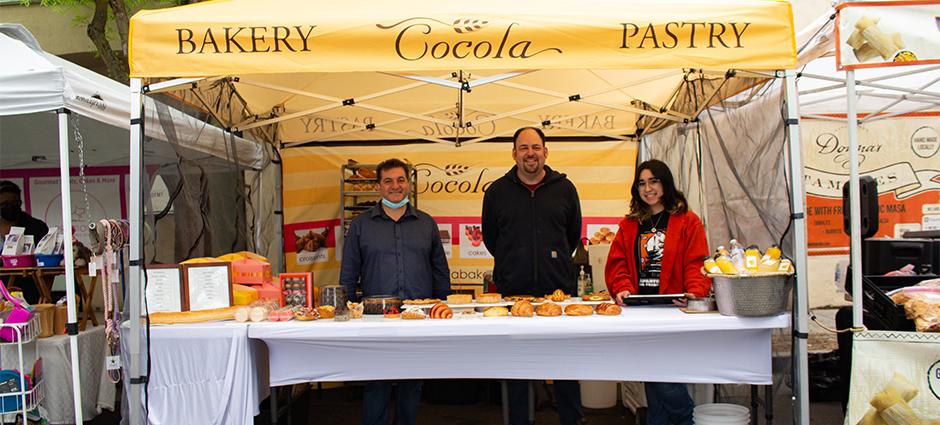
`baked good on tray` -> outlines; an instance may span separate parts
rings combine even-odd
[[[582,304],[570,304],[565,307],[564,311],[566,315],[573,316],[586,316],[593,315],[593,309],[590,305]]]
[[[429,310],[429,317],[432,319],[449,319],[453,318],[453,310],[444,303],[438,302]]]
[[[447,296],[447,304],[468,304],[472,303],[472,296],[468,294],[452,294]]]
[[[582,301],[610,301],[612,296],[606,291],[598,291],[600,292],[595,292],[582,296]]]
[[[559,289],[557,289],[551,294],[549,294],[545,295],[545,298],[552,301],[559,302],[565,301],[569,296]]]
[[[405,308],[401,315],[402,319],[411,320],[423,320],[428,316],[424,312],[420,307],[410,306]]]
[[[535,313],[539,316],[559,316],[562,314],[562,310],[560,306],[551,301],[546,301],[535,308]]]
[[[509,315],[509,311],[506,307],[500,306],[489,307],[489,308],[485,309],[483,313],[484,317],[500,317]]]
[[[498,293],[481,293],[476,299],[476,303],[497,303],[502,302],[502,295]]]
[[[622,307],[616,304],[604,302],[602,302],[595,307],[595,313],[602,315],[610,315],[608,316],[620,315],[622,312]]]
[[[511,312],[512,316],[517,317],[532,317],[534,313],[534,308],[530,301],[524,300],[520,300],[515,302],[511,308]]]

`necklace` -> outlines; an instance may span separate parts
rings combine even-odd
[[[657,227],[660,221],[664,215],[659,215],[655,223],[653,223],[651,230],[652,233],[656,233],[657,231]]]

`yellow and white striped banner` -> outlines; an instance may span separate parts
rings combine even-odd
[[[338,283],[342,247],[341,204],[342,165],[351,159],[363,164],[374,164],[395,157],[411,162],[417,171],[417,186],[411,189],[417,193],[418,207],[432,216],[440,227],[451,270],[451,280],[454,285],[481,285],[483,272],[492,269],[492,259],[478,240],[469,236],[479,227],[483,195],[491,183],[506,173],[514,164],[509,143],[478,143],[457,148],[436,144],[415,144],[381,148],[375,146],[290,148],[282,151],[284,187],[284,246],[288,271],[314,271],[317,286]],[[581,233],[593,236],[602,226],[613,229],[627,210],[637,151],[634,142],[549,142],[547,163],[554,169],[565,174],[578,188],[584,220]]]

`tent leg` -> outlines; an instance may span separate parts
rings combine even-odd
[[[66,289],[68,302],[67,321],[67,329],[69,338],[75,423],[83,423],[81,396],[81,387],[79,369],[78,337],[79,329],[77,321],[77,309],[75,293],[75,284],[74,256],[71,248],[72,226],[69,165],[69,138],[68,117],[70,112],[63,108],[57,111],[58,125],[60,168],[61,210],[64,236],[68,238],[64,255]]]
[[[855,74],[853,70],[847,70],[846,75],[847,105],[847,125],[849,142],[850,168],[849,182],[850,196],[850,261],[852,272],[851,280],[853,287],[853,328],[859,328],[863,327],[862,292],[861,241],[861,233],[859,200],[860,196],[858,161],[858,145],[857,128],[858,124]]]
[[[794,401],[794,414],[795,424],[809,425],[808,356],[808,294],[807,273],[807,240],[805,222],[805,202],[803,184],[802,148],[799,129],[798,94],[795,77],[795,71],[788,69],[785,73],[785,86],[789,142],[790,176],[792,207],[793,233],[794,237],[793,252],[796,275],[795,299],[793,305],[793,327]]]
[[[143,119],[141,88],[142,82],[140,78],[131,78],[130,85],[131,96],[130,101],[130,190],[128,216],[130,228],[130,265],[128,294],[130,330],[129,341],[129,375],[130,381],[128,399],[131,425],[140,425],[142,420],[141,389],[142,384],[140,358],[141,314],[141,285],[143,281],[140,263],[142,257],[141,210],[142,147]]]
[[[281,272],[286,272],[286,266],[285,255],[282,248],[283,244],[283,230],[284,226],[283,201],[283,159],[279,157],[275,165],[277,169],[275,175],[275,185],[274,189],[275,197],[275,203],[277,207],[276,218],[275,240],[278,241],[278,251],[281,251],[278,256],[278,270]],[[343,235],[333,235],[337,237],[345,237],[344,233]]]

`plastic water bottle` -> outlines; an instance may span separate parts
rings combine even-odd
[[[586,292],[588,281],[584,268],[584,266],[580,266],[580,271],[577,283],[578,296],[583,296]]]
[[[739,273],[746,271],[745,251],[743,246],[735,239],[731,239],[730,244],[730,259],[732,263]]]

